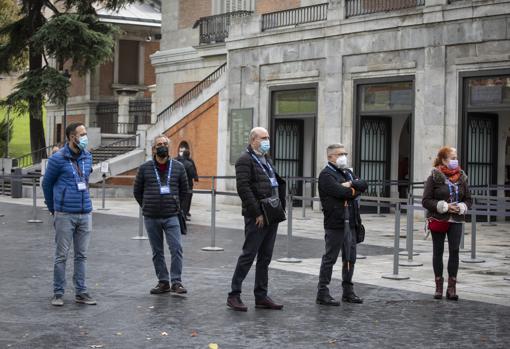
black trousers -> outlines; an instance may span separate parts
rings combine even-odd
[[[248,273],[253,263],[256,256],[257,258],[254,291],[256,300],[261,300],[267,298],[268,280],[268,267],[271,261],[278,227],[278,224],[273,224],[259,229],[255,224],[255,218],[248,217],[244,217],[245,225],[245,241],[242,249],[242,253],[239,257],[237,263],[232,279],[230,296],[241,294],[242,284]]]
[[[318,290],[318,296],[322,296],[329,295],[328,285],[330,285],[333,268],[338,258],[340,251],[342,251],[342,285],[345,292],[352,291],[352,280],[354,269],[354,265],[356,261],[356,237],[354,228],[352,226],[350,236],[350,248],[347,252],[346,239],[344,229],[333,230],[327,229],[325,231],[325,253],[322,258],[319,277]]]
[[[432,232],[433,250],[433,266],[435,277],[443,277],[443,258],[445,237],[448,237],[449,254],[448,265],[448,275],[455,278],[457,275],[459,264],[459,253],[462,234],[462,224],[458,223],[451,223],[447,233],[442,233]]]

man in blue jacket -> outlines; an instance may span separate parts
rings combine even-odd
[[[70,247],[74,242],[74,273],[73,278],[75,289],[75,301],[79,303],[93,305],[97,303],[89,296],[85,280],[87,253],[92,225],[92,205],[89,193],[89,177],[92,171],[92,156],[86,149],[88,142],[86,127],[81,123],[73,123],[68,125],[65,131],[67,142],[63,148],[58,151],[49,158],[42,185],[47,208],[54,217],[55,237],[56,249],[54,263],[54,296],[50,304],[57,306],[62,306],[66,282],[65,274],[66,262]]]

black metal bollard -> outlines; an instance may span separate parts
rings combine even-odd
[[[461,261],[465,263],[481,263],[485,262],[485,260],[479,259],[476,257],[476,210],[472,210],[471,213],[471,225],[472,229],[471,234],[471,257],[469,258],[462,259]]]

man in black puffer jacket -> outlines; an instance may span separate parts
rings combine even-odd
[[[324,305],[339,306],[339,302],[330,295],[328,287],[331,280],[333,267],[341,250],[342,252],[342,275],[343,301],[353,303],[362,303],[362,299],[354,293],[352,280],[356,255],[356,229],[362,228],[358,205],[356,198],[367,189],[367,183],[357,178],[347,166],[347,153],[345,147],[341,144],[333,144],[327,147],[328,163],[319,176],[319,193],[324,215],[325,243],[325,253],[322,258],[316,303]],[[346,219],[345,214],[347,204],[349,215],[348,219],[350,227],[345,227]]]
[[[169,139],[163,135],[159,135],[154,140],[152,148],[153,159],[146,162],[140,166],[134,183],[134,197],[142,208],[145,225],[153,253],[153,262],[158,279],[158,283],[149,293],[158,294],[166,292],[174,292],[182,295],[187,292],[181,282],[183,252],[182,247],[180,223],[178,217],[183,200],[188,191],[187,176],[184,167],[180,162],[170,159],[169,154]],[[170,278],[164,255],[164,236],[165,235],[170,249],[171,259]]]
[[[244,153],[240,156],[235,165],[237,190],[242,202],[242,213],[245,223],[245,241],[232,280],[231,290],[227,299],[227,307],[237,311],[247,311],[247,307],[243,303],[240,298],[242,283],[250,269],[256,256],[257,258],[254,293],[256,308],[274,309],[278,310],[284,307],[276,303],[267,295],[268,281],[268,267],[271,261],[278,227],[278,223],[270,224],[265,223],[260,200],[274,196],[278,196],[285,209],[285,183],[277,174],[267,154],[270,148],[268,131],[261,127],[257,127],[251,130],[249,137],[250,144]]]

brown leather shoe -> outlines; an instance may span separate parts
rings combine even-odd
[[[435,277],[436,291],[435,289],[434,298],[437,299],[442,299],[443,293],[443,287],[444,281],[443,277]]]
[[[270,297],[266,297],[265,299],[261,300],[256,300],[255,305],[256,308],[267,309],[277,310],[281,310],[283,307],[283,305],[275,303]]]
[[[227,301],[227,303],[226,303],[229,308],[233,310],[238,311],[246,312],[247,310],[247,308],[242,301],[240,297],[241,296],[228,296]]]
[[[457,281],[456,277],[449,277],[448,280],[448,284],[446,293],[446,297],[448,300],[452,300],[457,301],[459,297],[458,296],[456,293],[456,285]]]

